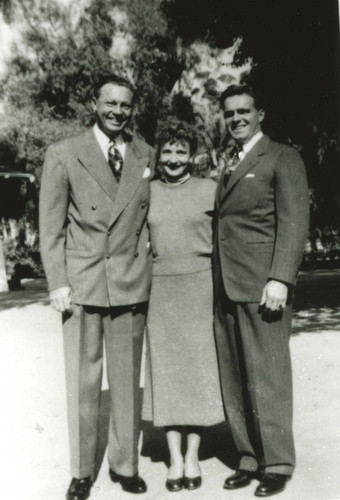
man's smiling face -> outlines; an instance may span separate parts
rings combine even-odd
[[[260,125],[264,118],[264,113],[263,109],[256,109],[253,97],[247,94],[242,94],[240,95],[236,95],[226,98],[223,104],[225,123],[231,135],[238,143],[243,144],[247,143],[255,134],[261,130],[261,125]]]
[[[100,90],[98,98],[93,100],[93,108],[97,116],[97,122],[102,131],[108,136],[113,138],[119,134],[126,126],[129,122],[132,114],[133,98],[133,94],[129,88],[113,83],[106,83]]]

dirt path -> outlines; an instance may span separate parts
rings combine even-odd
[[[5,399],[1,414],[3,437],[0,469],[2,473],[1,496],[7,500],[62,500],[69,482],[65,395],[60,318],[48,305],[43,281],[25,282],[26,290],[0,294],[0,390]],[[297,294],[294,324],[295,333],[291,340],[294,380],[294,393],[295,409],[294,424],[298,462],[296,473],[284,492],[277,497],[283,500],[340,500],[340,334],[337,330],[340,317],[340,274],[336,272],[311,272],[303,275]],[[140,473],[148,483],[148,492],[140,497],[146,500],[189,499],[218,499],[244,500],[252,497],[256,484],[235,492],[224,491],[222,486],[235,458],[228,444],[228,435],[222,426],[212,429],[205,438],[202,454],[203,485],[198,491],[169,494],[164,487],[166,468],[156,455],[162,455],[164,441],[161,432],[153,433],[151,441],[148,437],[149,429],[144,427],[143,455],[140,461]],[[110,482],[107,472],[107,462],[105,457],[91,496],[95,500],[128,500],[132,495],[122,493],[120,487]],[[103,404],[102,439],[105,440],[107,386],[103,384]]]

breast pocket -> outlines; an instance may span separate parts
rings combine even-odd
[[[265,179],[257,178],[256,176],[252,177],[248,177],[246,176],[241,179],[235,187],[232,199],[233,201],[233,206],[235,210],[235,213],[248,213],[260,205],[263,199],[266,195],[268,185]]]

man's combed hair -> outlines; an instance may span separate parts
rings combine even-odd
[[[96,99],[99,98],[100,90],[105,84],[110,83],[120,86],[128,88],[132,93],[135,97],[135,89],[131,82],[127,79],[116,74],[112,72],[102,72],[98,74],[98,75],[94,83],[93,90],[93,94]]]
[[[260,95],[258,90],[251,86],[247,84],[241,84],[237,85],[231,85],[224,91],[222,93],[220,97],[220,104],[223,108],[224,103],[227,98],[232,97],[237,95],[241,95],[245,94],[253,98],[256,109],[264,109],[264,104],[261,96]]]
[[[187,141],[190,146],[190,153],[191,155],[195,154],[197,150],[198,144],[197,134],[194,126],[186,122],[181,121],[177,119],[168,119],[167,122],[160,126],[157,133],[156,140],[158,157],[161,149],[166,143],[170,142],[171,144],[176,142]]]

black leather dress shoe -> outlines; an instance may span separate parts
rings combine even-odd
[[[286,483],[290,476],[281,474],[273,473],[264,473],[262,476],[259,484],[255,491],[255,496],[265,497],[266,496],[270,496],[280,492],[285,489]]]
[[[73,478],[67,491],[66,496],[67,500],[85,500],[90,497],[90,492],[93,482],[91,476],[81,479]]]
[[[167,479],[165,485],[169,492],[176,492],[182,490],[184,486],[184,480],[182,476],[181,478],[175,479]]]
[[[116,483],[117,482],[121,484],[123,490],[127,492],[137,494],[146,492],[147,488],[146,484],[143,479],[136,474],[130,477],[128,476],[123,476],[116,473],[110,468],[109,474],[112,481]]]
[[[202,483],[202,479],[201,476],[198,476],[194,478],[191,478],[184,476],[184,488],[190,490],[194,490],[200,487]]]
[[[237,470],[235,473],[226,479],[224,485],[224,489],[236,489],[244,487],[249,485],[252,479],[255,478],[255,473],[249,471],[243,470]]]

